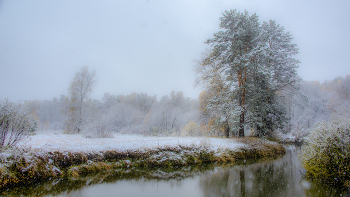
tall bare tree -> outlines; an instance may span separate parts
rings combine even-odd
[[[69,91],[69,103],[70,101],[68,112],[68,118],[66,126],[66,130],[69,132],[80,132],[82,127],[83,121],[83,115],[84,103],[89,97],[93,90],[93,88],[97,81],[95,69],[90,72],[87,66],[85,66],[80,69],[80,71],[76,73],[73,79],[70,84]]]

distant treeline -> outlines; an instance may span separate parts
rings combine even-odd
[[[101,100],[89,99],[83,102],[84,107],[82,113],[82,133],[88,136],[95,137],[108,137],[111,132],[150,135],[190,135],[199,136],[203,135],[214,136],[225,136],[223,125],[217,124],[216,119],[220,118],[207,108],[205,102],[205,92],[200,93],[199,99],[188,98],[181,92],[172,91],[169,95],[162,96],[158,101],[156,96],[151,96],[145,93],[133,93],[129,95],[113,95],[106,92]],[[317,81],[309,82],[301,82],[299,91],[291,96],[288,95],[282,96],[284,105],[287,110],[288,119],[283,130],[274,131],[277,133],[291,133],[292,135],[301,137],[307,135],[316,123],[334,118],[345,117],[349,117],[350,97],[350,74],[345,77],[341,77],[321,83]],[[67,130],[67,125],[69,122],[69,112],[71,108],[70,100],[68,96],[62,95],[58,98],[54,98],[51,100],[39,100],[25,101],[24,107],[38,119],[38,130],[55,129]],[[246,132],[246,136],[250,134],[254,135],[254,128],[249,128]],[[238,133],[233,130],[231,135],[235,135]]]
[[[183,135],[201,135],[199,128],[200,123],[199,116],[199,105],[196,99],[186,98],[182,92],[177,92],[173,91],[168,95],[162,96],[160,100],[157,100],[156,96],[151,96],[145,93],[133,93],[129,95],[113,95],[106,92],[101,100],[97,100],[89,99],[83,103],[82,120],[82,131],[85,135],[93,137],[108,137],[110,132],[152,135],[181,135],[181,131]],[[70,98],[62,94],[59,98],[41,101],[37,100],[31,101],[26,101],[24,105],[27,109],[36,116],[39,123],[39,130],[54,129],[62,129],[70,133],[73,131],[68,130],[71,106]]]

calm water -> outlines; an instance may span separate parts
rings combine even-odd
[[[216,166],[203,166],[180,168],[175,171],[149,170],[145,171],[128,170],[124,171],[118,171],[113,174],[105,174],[101,173],[77,180],[69,180],[59,179],[53,180],[33,186],[24,188],[16,188],[2,195],[7,196],[79,196],[85,197],[92,196],[153,196],[189,196],[193,197],[208,196],[225,196],[229,197],[238,196],[246,197],[261,196],[350,196],[349,192],[340,190],[324,185],[303,179],[303,174],[305,174],[305,170],[301,168],[298,158],[298,148],[290,145],[287,149],[287,154],[283,157],[273,161],[267,161],[251,164],[215,167]]]

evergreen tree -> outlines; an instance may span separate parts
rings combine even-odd
[[[291,37],[289,33],[285,33],[283,28],[271,21],[269,23],[265,22],[260,26],[257,14],[249,15],[247,11],[242,13],[235,10],[226,11],[221,18],[220,28],[224,30],[215,33],[213,37],[205,42],[211,46],[211,51],[201,60],[197,66],[197,73],[200,75],[199,82],[205,85],[207,89],[218,88],[218,91],[211,97],[208,107],[216,110],[222,116],[217,120],[226,122],[227,126],[226,137],[234,130],[238,130],[239,136],[244,136],[244,127],[248,124],[259,131],[259,135],[263,135],[274,129],[282,123],[285,119],[285,113],[283,107],[280,103],[278,96],[278,91],[287,90],[293,90],[296,88],[295,83],[300,80],[295,70],[299,61],[292,57],[299,52],[295,44],[291,43]]]

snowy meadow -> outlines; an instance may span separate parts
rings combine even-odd
[[[123,134],[115,134],[109,138],[94,138],[86,137],[80,134],[66,134],[61,130],[51,130],[47,131],[38,132],[34,135],[20,141],[17,145],[17,147],[25,149],[30,149],[34,151],[38,151],[53,152],[57,151],[64,152],[101,152],[109,150],[123,151],[130,150],[140,150],[182,146],[187,147],[202,147],[207,149],[210,151],[215,151],[228,149],[233,150],[237,150],[246,146],[246,145],[239,141],[233,139],[201,137],[147,137],[139,135]]]

